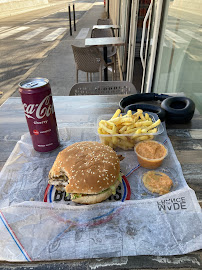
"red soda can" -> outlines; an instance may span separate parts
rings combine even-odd
[[[54,108],[49,80],[45,78],[29,78],[24,81],[20,82],[19,86],[19,90],[21,97],[28,126],[32,140],[33,146],[36,151],[41,152],[47,152],[53,150],[59,146],[59,141],[57,125]]]

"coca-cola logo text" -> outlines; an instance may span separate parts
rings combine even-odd
[[[42,100],[40,104],[29,104],[23,103],[24,107],[25,114],[27,118],[30,118],[35,119],[36,116],[37,119],[41,119],[45,117],[49,117],[50,115],[54,113],[54,108],[52,102],[50,102],[50,95],[48,95]],[[35,112],[35,117],[33,115]]]

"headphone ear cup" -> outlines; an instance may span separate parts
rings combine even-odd
[[[195,106],[194,102],[190,99],[186,97],[172,97],[165,99],[161,104],[161,108],[163,108],[166,112],[166,120],[170,122],[179,123],[184,123],[189,122],[192,118],[195,110]]]
[[[124,111],[126,114],[128,110],[135,111],[137,111],[137,109],[142,109],[143,111],[147,111],[151,112],[156,113],[161,121],[165,121],[165,119],[166,113],[164,109],[160,107],[148,104],[132,104],[125,107]]]

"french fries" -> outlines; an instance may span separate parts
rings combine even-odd
[[[153,139],[154,136],[152,134],[157,132],[157,126],[161,123],[160,119],[154,122],[153,122],[148,113],[144,114],[142,110],[138,109],[136,113],[132,114],[132,111],[130,110],[124,115],[121,114],[121,110],[119,108],[109,120],[102,120],[99,122],[98,133],[101,135],[100,138],[103,143],[112,147],[113,148],[119,147],[125,150],[133,148],[136,143],[143,140]]]

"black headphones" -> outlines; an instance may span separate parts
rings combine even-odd
[[[128,96],[124,98],[120,101],[119,106],[123,113],[129,110],[136,111],[137,109],[141,109],[145,111],[149,111],[157,114],[161,121],[165,121],[177,123],[185,123],[189,122],[192,118],[195,110],[195,106],[194,102],[190,99],[186,97],[174,97],[167,95],[163,94],[149,93],[145,93],[141,94],[137,94]],[[161,101],[161,106],[154,105],[144,103],[149,101]]]

